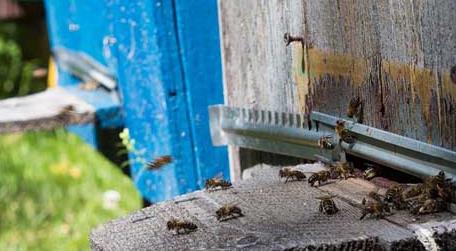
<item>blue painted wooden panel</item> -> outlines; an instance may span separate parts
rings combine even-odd
[[[61,46],[72,50],[84,52],[108,66],[116,72],[122,103],[125,113],[124,121],[130,132],[130,136],[135,142],[135,148],[142,153],[130,153],[134,182],[143,196],[153,202],[161,201],[202,187],[205,180],[221,173],[228,179],[228,165],[226,149],[212,147],[210,140],[207,105],[223,102],[217,7],[217,0],[197,0],[193,1],[177,0],[108,0],[98,1],[64,0],[47,0],[46,3],[52,47]],[[144,171],[142,163],[134,162],[139,156],[149,160],[164,154],[172,155],[176,161],[159,171]],[[73,85],[77,83],[66,74],[61,74],[60,85]],[[93,96],[81,94],[97,106],[101,106]],[[76,88],[67,88],[81,96]],[[107,119],[101,117],[102,122]]]
[[[140,150],[145,150],[145,157],[149,160],[159,155],[169,154],[173,156],[175,160],[172,164],[161,170],[153,172],[140,172],[142,166],[139,162],[132,166],[132,173],[137,186],[144,197],[153,202],[169,199],[176,195],[188,192],[196,189],[196,176],[187,108],[183,76],[175,32],[174,13],[171,1],[145,0],[132,1],[126,0],[118,0],[118,17],[115,22],[115,32],[118,48],[118,75],[120,87],[123,97],[125,113],[125,122],[130,131],[130,136],[135,142],[135,147]]]
[[[178,40],[181,52],[181,61],[183,67],[190,121],[193,139],[193,144],[199,179],[198,184],[202,187],[206,179],[211,178],[219,173],[223,173],[226,179],[229,179],[229,174],[227,150],[225,147],[213,147],[211,141],[209,133],[209,120],[207,107],[210,105],[223,103],[223,91],[221,61],[217,6],[217,0],[175,0],[175,5]]]

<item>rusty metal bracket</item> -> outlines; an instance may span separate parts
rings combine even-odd
[[[436,174],[441,170],[445,171],[448,176],[456,180],[456,152],[392,133],[319,112],[312,112],[309,118],[302,114],[288,113],[230,107],[222,105],[209,106],[211,136],[214,146],[231,145],[314,160],[321,157],[332,160],[339,159],[340,151],[360,157],[422,178]],[[334,127],[337,120],[345,121],[346,127],[356,138],[356,142],[350,145],[343,142],[334,150],[320,149],[317,144],[320,137],[334,134]]]

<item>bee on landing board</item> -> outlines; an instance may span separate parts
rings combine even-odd
[[[279,172],[279,177],[282,178],[286,178],[285,183],[288,182],[289,179],[299,181],[306,179],[306,175],[302,172],[297,170],[292,170],[289,168],[282,168]]]
[[[232,184],[228,181],[224,180],[221,176],[222,175],[217,175],[216,177],[206,180],[205,185],[206,190],[211,191],[212,191],[219,189],[223,189],[221,190],[227,189],[232,187]]]
[[[197,230],[197,225],[189,221],[175,219],[174,217],[167,222],[167,229],[170,231],[174,231],[178,234],[187,234],[189,233]]]
[[[345,128],[345,122],[341,120],[337,120],[336,123],[335,130],[336,134],[340,137],[340,140],[349,144],[351,144],[355,143],[355,137],[349,132],[347,128]]]
[[[232,205],[224,205],[216,211],[216,216],[218,221],[223,221],[240,217],[244,216],[241,209],[239,207]]]
[[[370,201],[372,200],[367,201],[366,199],[363,199],[362,204],[364,207],[362,211],[362,215],[360,218],[360,220],[364,219],[367,215],[371,215],[371,216],[376,218],[377,219],[383,218],[385,215],[385,205],[380,201],[374,200]]]
[[[443,199],[439,198],[435,199],[428,199],[424,201],[424,202],[418,210],[418,214],[422,215],[424,214],[428,214],[441,212],[446,210],[447,206],[447,204]]]
[[[318,197],[316,198],[320,200],[319,209],[319,211],[327,215],[332,215],[338,212],[339,210],[336,205],[333,199],[335,196],[324,196],[322,197]]]
[[[163,155],[165,156],[160,156],[155,159],[154,160],[147,163],[146,165],[148,170],[157,170],[166,165],[172,162],[173,160],[171,156],[169,155]]]
[[[329,179],[331,174],[330,172],[326,170],[321,170],[323,171],[320,171],[311,175],[308,180],[308,183],[312,186],[314,186],[318,181],[318,186],[322,185],[320,184],[324,182],[325,182]]]
[[[407,205],[404,199],[403,194],[404,189],[402,186],[398,185],[394,185],[390,187],[386,190],[384,202],[387,203],[391,203],[395,209],[400,210],[407,208]]]
[[[354,172],[354,168],[347,162],[337,162],[336,164],[335,171],[338,175],[338,177],[340,177],[344,179],[355,177]]]

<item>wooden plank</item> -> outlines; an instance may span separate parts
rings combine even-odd
[[[387,248],[394,250],[425,250],[412,230],[425,228],[428,222],[433,222],[433,227],[442,225],[441,220],[455,221],[454,215],[447,213],[430,215],[415,219],[407,214],[401,214],[403,221],[392,220],[388,217],[381,220],[371,219],[359,220],[361,212],[360,198],[367,196],[368,192],[377,189],[370,182],[352,179],[341,182],[334,181],[317,188],[311,188],[307,182],[291,182],[285,183],[278,178],[278,168],[259,168],[253,171],[250,178],[234,185],[232,189],[212,192],[200,191],[179,197],[172,201],[163,202],[136,212],[98,227],[91,234],[92,250],[245,250],[323,250],[383,250]],[[198,231],[185,235],[176,235],[166,229],[166,222],[172,217],[187,219],[198,225]],[[223,222],[218,222],[214,212],[225,203],[233,203],[241,208],[246,216]],[[324,215],[319,212],[319,201],[315,198],[329,193],[336,195],[335,202],[341,212],[331,216]],[[295,167],[306,172],[321,170],[319,165],[308,164]],[[454,224],[444,232],[451,231],[456,225]]]
[[[345,116],[348,100],[358,94],[364,101],[365,124],[450,149],[456,150],[456,84],[450,78],[449,70],[456,62],[456,48],[452,43],[456,37],[456,32],[453,28],[456,24],[456,13],[450,11],[456,7],[456,2],[450,0],[438,1],[388,1],[384,0],[330,1],[274,0],[266,1],[242,0],[220,0],[219,4],[226,103],[233,106],[307,113],[311,111],[319,111],[337,116]],[[282,36],[287,32],[296,36],[302,36],[313,42],[314,47],[303,50],[299,43],[286,47]],[[231,159],[239,158],[239,151],[232,151]],[[303,56],[305,64],[302,68]]]
[[[0,101],[0,133],[6,133],[33,130],[48,130],[73,124],[81,124],[92,123],[95,118],[95,109],[84,101],[60,88],[53,88],[39,93],[23,97],[13,98]]]

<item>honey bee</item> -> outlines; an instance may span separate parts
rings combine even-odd
[[[377,176],[377,172],[375,166],[370,164],[367,164],[365,165],[369,167],[363,172],[363,178],[367,180],[370,180]]]
[[[167,222],[167,229],[170,231],[174,231],[178,234],[186,234],[197,230],[197,225],[189,221],[175,219],[174,217]]]
[[[306,176],[303,172],[296,170],[292,170],[288,168],[284,168],[279,171],[279,177],[282,178],[286,178],[285,183],[290,179],[300,181],[305,179],[306,177]]]
[[[405,188],[402,193],[404,199],[407,199],[415,197],[420,195],[424,192],[425,188],[423,183],[418,183],[420,184],[412,185],[411,185]]]
[[[418,214],[422,215],[423,214],[428,214],[441,212],[445,210],[447,205],[443,199],[438,198],[436,199],[426,199],[420,208],[419,207]]]
[[[401,210],[407,208],[406,202],[405,201],[403,197],[403,187],[398,185],[394,185],[390,187],[389,187],[386,192],[384,201],[388,203],[389,203],[393,204],[394,208],[398,210]]]
[[[206,190],[211,191],[211,190],[222,189],[227,189],[233,186],[232,185],[229,181],[227,181],[222,178],[218,176],[216,176],[216,177],[206,180],[205,185]]]
[[[354,170],[352,166],[347,162],[338,162],[336,165],[335,170],[339,177],[342,177],[343,179],[347,179],[351,177],[354,177]]]
[[[454,186],[452,183],[451,179],[446,179],[445,177],[445,173],[442,171],[440,171],[439,174],[427,178],[424,183],[424,188],[426,195],[430,198],[441,198],[446,202],[451,203],[453,200],[455,191]]]
[[[319,148],[324,149],[326,149],[331,150],[335,148],[335,145],[331,140],[333,136],[323,136],[319,138],[318,143]]]
[[[240,208],[236,206],[232,205],[224,205],[223,207],[219,208],[216,212],[216,216],[218,221],[223,221],[235,218],[244,216]]]
[[[337,120],[336,123],[335,130],[336,134],[340,137],[340,140],[345,142],[349,144],[351,144],[355,143],[355,138],[345,127],[345,122],[341,120]]]
[[[316,198],[320,200],[319,209],[320,212],[328,215],[332,215],[338,212],[339,210],[336,205],[332,198],[336,197],[334,196],[325,196]]]
[[[311,175],[308,180],[308,183],[312,186],[314,186],[317,181],[319,186],[320,186],[322,182],[326,182],[329,178],[331,174],[330,173],[329,171],[323,170],[321,171],[320,171]]]
[[[363,199],[362,204],[364,207],[362,211],[362,215],[360,218],[360,220],[364,219],[367,215],[370,215],[377,218],[378,219],[383,218],[385,214],[385,207],[383,203],[379,201],[375,200],[371,201],[367,201],[366,199]]]
[[[376,192],[374,191],[370,191],[372,192],[369,192],[368,196],[376,201],[382,202],[382,199],[380,195]]]
[[[350,100],[349,105],[347,111],[347,115],[349,118],[353,118],[356,114],[358,114],[360,106],[361,106],[362,102],[359,96],[355,96],[357,97],[354,97]]]
[[[147,163],[146,165],[148,170],[157,170],[166,165],[172,162],[173,160],[171,156],[169,155],[163,155],[165,156],[160,156],[155,159],[154,160]]]

